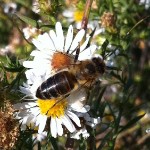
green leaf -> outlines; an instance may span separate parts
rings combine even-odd
[[[48,140],[52,145],[55,150],[58,150],[58,139],[54,138],[49,134],[48,135]]]
[[[111,71],[110,74],[111,75],[117,79],[124,85],[125,85],[125,81],[122,79],[120,75],[113,71]]]
[[[13,57],[11,58],[10,58],[6,55],[7,64],[4,65],[4,63],[2,67],[6,70],[4,71],[13,72],[19,72],[23,71],[24,67],[20,64],[18,58]]]
[[[16,2],[24,6],[24,7],[28,7],[28,9],[31,5],[32,4],[31,1],[25,1],[19,0],[15,0]]]
[[[104,59],[105,59],[105,52],[107,47],[109,43],[110,42],[106,39],[102,45],[102,54],[101,54]]]
[[[6,59],[8,64],[11,64],[11,62],[10,58],[6,55]]]
[[[106,70],[111,70],[118,71],[122,71],[122,69],[118,67],[110,66],[106,66]]]
[[[81,137],[79,145],[79,150],[83,150],[87,149],[86,146],[86,141],[83,137],[82,139]]]
[[[17,17],[21,20],[30,25],[34,27],[39,27],[39,23],[37,21],[30,18],[22,15],[20,14],[16,14]]]
[[[24,67],[22,66],[17,67],[13,67],[9,68],[11,67],[5,67],[4,65],[4,69],[8,72],[19,72],[23,71]]]
[[[126,126],[122,127],[122,128],[119,132],[119,133],[129,128],[137,122],[143,117],[144,117],[145,114],[138,116],[131,120]]]
[[[112,134],[112,130],[108,132],[103,139],[100,145],[97,149],[98,150],[102,150],[105,145],[109,140],[109,138],[110,138]]]
[[[96,113],[100,108],[100,102],[107,87],[107,86],[103,87],[102,87],[99,92],[97,98],[96,96],[96,100],[94,104],[94,109]],[[103,111],[105,109],[104,107]],[[104,104],[104,106],[105,106],[105,105]]]

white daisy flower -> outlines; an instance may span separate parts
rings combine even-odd
[[[76,115],[77,113],[78,117],[82,117],[86,122],[85,121],[85,125],[87,125],[95,129],[97,125],[101,122],[101,118],[100,117],[94,118],[89,115],[89,113],[83,113],[77,112]]]
[[[12,2],[9,2],[5,4],[4,7],[4,12],[8,14],[8,13],[12,14],[15,13],[15,12],[17,8],[17,4]]]
[[[150,133],[150,128],[148,128],[147,130],[146,128],[146,133]]]
[[[84,10],[79,10],[73,7],[69,8],[71,9],[66,10],[63,12],[63,16],[66,17],[68,22],[70,23],[74,23],[75,27],[75,28],[80,29],[81,29],[81,26],[84,13]],[[104,32],[105,30],[104,28],[100,27],[99,22],[98,20],[89,20],[88,25],[87,23],[87,28],[88,30],[92,30],[93,31],[96,27],[96,30],[94,34],[94,36],[95,36]]]
[[[144,5],[145,7],[145,9],[149,9],[150,7],[150,0],[140,0],[139,3],[140,5]]]
[[[76,48],[79,47],[79,44],[82,40],[85,34],[85,32],[83,29],[78,32],[74,38],[73,35],[73,29],[72,25],[69,26],[68,31],[66,37],[64,37],[62,27],[60,22],[57,22],[55,28],[56,33],[52,30],[49,31],[49,33],[45,33],[42,35],[38,35],[37,39],[33,39],[33,43],[36,47],[37,49],[33,51],[32,51],[30,55],[34,57],[33,61],[26,61],[23,63],[24,67],[28,68],[30,69],[26,71],[27,80],[33,72],[37,75],[42,75],[46,73],[46,76],[50,77],[52,75],[58,70],[60,70],[63,68],[65,68],[71,64],[74,63],[74,58],[76,54]],[[80,54],[78,60],[90,59],[96,52],[97,45],[90,45],[88,48],[87,46],[90,39],[89,35],[80,47]]]
[[[100,117],[94,118],[90,116],[88,112],[84,113],[77,112],[79,113],[76,113],[81,120],[81,117],[83,121],[84,119],[85,124],[81,126],[83,127],[78,129],[80,130],[76,130],[73,134],[72,132],[70,137],[79,140],[77,139],[81,139],[81,135],[84,139],[87,139],[90,135],[86,129],[87,126],[89,126],[94,129],[96,129],[96,126],[101,122],[101,118]]]
[[[8,55],[10,53],[14,53],[15,51],[15,47],[11,44],[10,44],[6,46],[5,47],[0,49],[0,55],[5,56],[3,55]]]
[[[51,135],[54,137],[61,136],[63,135],[63,125],[67,128],[70,133],[72,133],[76,131],[76,129],[75,125],[79,127],[81,127],[81,125],[80,120],[76,114],[76,112],[85,113],[91,108],[88,106],[84,106],[84,105],[87,95],[86,91],[83,89],[76,91],[73,95],[68,96],[68,97],[63,99],[61,98],[46,100],[37,99],[35,95],[37,87],[44,81],[41,80],[45,78],[38,76],[36,79],[36,76],[31,76],[33,83],[32,85],[26,84],[25,83],[23,87],[20,87],[22,93],[26,94],[27,95],[23,98],[27,100],[25,101],[27,102],[19,103],[14,105],[14,108],[19,110],[19,111],[16,116],[16,118],[20,119],[21,127],[22,130],[25,130],[27,126],[32,126],[33,129],[38,127],[38,133],[42,133],[45,129],[47,127],[48,121],[49,123]],[[78,105],[74,103],[76,103],[77,101]],[[29,99],[26,98],[32,97]]]
[[[32,5],[32,11],[36,13],[39,13],[40,12],[39,1],[40,0],[33,0]]]
[[[86,139],[91,135],[87,132],[86,128],[81,128],[83,129],[78,130],[71,134],[71,138],[79,140],[80,138],[81,140],[81,136],[85,139]]]
[[[24,37],[28,40],[32,38],[37,36],[41,31],[38,29],[31,26],[26,26],[28,27],[23,28],[23,31]]]
[[[75,23],[75,27],[78,29],[81,29],[81,24],[84,13],[84,11],[76,9],[75,7],[70,7],[69,9],[65,10],[64,11],[62,15],[68,19],[66,20],[70,23],[74,23],[73,22]]]

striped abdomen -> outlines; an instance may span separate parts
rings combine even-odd
[[[49,78],[41,84],[38,88],[36,92],[36,97],[40,99],[47,99],[56,98],[70,93],[74,88],[77,82],[77,81],[74,75],[70,73],[67,71],[63,71],[61,72],[60,72]]]

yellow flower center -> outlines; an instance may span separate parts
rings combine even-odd
[[[77,22],[81,21],[83,17],[84,12],[82,11],[75,11],[74,14],[74,20]]]
[[[59,117],[64,115],[66,107],[67,107],[67,103],[66,99],[63,99],[63,100],[59,98],[60,99],[56,99],[44,100],[38,99],[37,104],[39,106],[41,114],[46,115],[49,117],[54,117],[52,118],[58,117],[59,119]]]

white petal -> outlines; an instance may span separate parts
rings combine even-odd
[[[80,138],[80,131],[76,131],[78,132],[75,132],[71,134],[71,138],[79,140]]]
[[[85,107],[81,107],[83,108],[79,110],[79,112],[84,113],[88,112],[90,110],[90,106],[88,105],[83,106]]]
[[[57,118],[56,117],[57,130],[59,136],[62,136],[63,132],[62,123],[61,119]]]
[[[21,111],[20,113],[19,111],[18,117],[19,117],[23,118],[27,116],[28,118],[30,114],[29,112]],[[26,122],[28,120],[27,118]],[[27,122],[26,123],[27,125]]]
[[[83,29],[79,31],[75,37],[72,43],[70,50],[73,51],[79,44],[79,43],[82,39],[85,33],[85,30]]]
[[[71,18],[73,17],[73,11],[69,10],[65,10],[63,13],[63,16]]]
[[[34,117],[33,115],[30,115],[27,120],[27,125],[28,125],[32,127],[34,127],[34,122],[35,124],[34,120],[35,122]]]
[[[79,58],[78,59],[80,60],[91,59],[96,51],[97,47],[96,45],[91,45],[91,46],[84,50],[85,51],[80,52]]]
[[[40,119],[41,119],[42,115],[40,115],[40,112],[39,107],[34,107],[30,109],[30,111],[34,116],[38,116],[37,117],[38,122],[36,123],[39,123]],[[39,117],[39,121],[38,119]],[[37,124],[37,125],[38,125],[38,124]]]
[[[50,30],[49,33],[50,36],[54,45],[54,46],[57,51],[57,45],[58,43],[56,33],[52,30]]]
[[[91,116],[91,122],[95,124],[99,124],[101,122],[101,118],[100,117],[96,118],[92,118]]]
[[[78,115],[76,115],[70,111],[68,111],[67,114],[77,125],[79,127],[81,127],[80,120],[77,116]]]
[[[37,49],[43,51],[43,44],[41,44],[41,42],[36,39],[33,39],[32,42],[36,47]]]
[[[29,69],[25,72],[26,76],[27,80],[28,78],[27,83],[29,85],[34,83],[35,76],[34,78],[35,75],[33,69]]]
[[[86,47],[89,41],[90,37],[89,35],[86,40],[82,45],[80,48],[80,51],[84,50]]]
[[[25,116],[22,120],[22,124],[28,125],[27,124],[27,120],[29,116]]]
[[[94,128],[97,127],[95,126],[101,122],[101,118],[100,117],[96,118],[89,117],[91,116],[87,113],[86,112],[83,116],[86,121],[86,124]]]
[[[51,38],[50,37],[48,33],[44,33],[43,35],[39,35],[37,39],[33,39],[32,42],[37,48],[37,49],[41,51],[49,54],[51,49],[52,50],[54,51],[55,49],[54,45]]]
[[[36,125],[37,127],[40,123],[42,119],[42,115],[41,114],[37,114],[36,121]],[[33,109],[32,108],[32,110],[33,110]],[[35,114],[34,113],[34,115],[35,115]]]
[[[25,107],[30,109],[36,108],[38,107],[34,107],[38,104],[35,102],[29,102],[24,104],[27,106]],[[34,108],[32,108],[32,107],[33,107]]]
[[[77,21],[75,25],[78,30],[82,29],[81,28],[82,23],[83,22],[79,21],[78,22]]]
[[[57,137],[57,126],[55,118],[52,118],[51,116],[50,127],[51,131],[51,135],[55,138]]]
[[[35,82],[35,80],[32,80],[31,76],[32,74],[37,75],[33,77],[35,78],[36,76],[39,77],[37,76],[42,76],[46,75],[44,76],[48,75],[49,78],[51,70],[48,70],[47,69],[47,67],[46,63],[44,67],[43,65],[45,64],[42,64],[42,66],[39,66],[39,69],[36,65],[35,67],[37,68],[30,69],[25,72],[26,76],[27,80],[28,79],[27,83],[30,84],[36,83]],[[46,72],[45,73],[46,70],[48,71]]]
[[[47,119],[47,116],[45,115],[38,115],[40,116],[37,121],[39,122],[39,126],[38,133],[42,133],[45,127]]]
[[[57,45],[57,50],[61,50],[59,51],[63,52],[64,44],[64,37],[62,27],[60,22],[57,22],[55,28],[56,26],[56,32],[58,45],[57,43],[56,47]]]
[[[73,124],[67,115],[66,115],[61,118],[62,120],[62,122],[71,133],[75,131],[75,128]]]
[[[66,53],[68,49],[69,49],[73,39],[73,29],[72,25],[70,25],[68,30],[65,42],[65,51]]]
[[[26,130],[27,126],[26,124],[22,124],[21,122],[21,131]]]
[[[35,51],[32,51],[30,55],[42,60],[43,59],[49,59],[50,56],[48,55],[52,54],[50,52],[50,50],[48,50],[46,51],[50,53],[49,54],[47,53],[42,52],[38,50],[33,50]],[[42,57],[42,58],[41,59],[41,57]],[[35,58],[34,57],[34,59],[35,59]]]
[[[84,105],[84,107],[82,109],[81,108],[79,112],[84,113],[88,112],[90,110],[90,106],[88,105]]]
[[[29,68],[33,68],[36,64],[32,61],[24,61],[23,64],[24,67]]]
[[[16,103],[18,104],[14,104],[13,107],[15,109],[24,109],[25,107],[25,106],[21,104],[23,103]]]
[[[44,33],[44,34],[40,36],[39,34],[38,39],[43,47],[43,50],[46,51],[51,50],[55,50],[55,49],[49,36],[48,33]]]
[[[34,142],[39,141],[41,141],[47,137],[47,132],[45,131],[43,132],[39,134],[40,133],[34,134],[32,135],[32,139],[37,141]]]
[[[71,138],[78,139],[82,138],[80,136],[82,133],[82,137],[85,139],[86,139],[90,136],[86,129],[84,128],[82,129],[81,129],[77,131],[72,134],[71,133]]]

